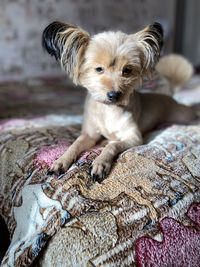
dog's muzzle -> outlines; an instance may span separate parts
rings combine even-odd
[[[122,94],[121,92],[117,91],[111,91],[107,93],[107,97],[109,101],[113,102],[113,103],[118,101]]]

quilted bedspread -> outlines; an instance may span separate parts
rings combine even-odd
[[[114,164],[110,174],[101,184],[94,182],[90,176],[90,166],[95,157],[100,153],[102,149],[99,145],[84,153],[80,157],[65,174],[60,176],[48,175],[48,169],[52,162],[63,153],[80,133],[81,113],[73,112],[63,115],[57,109],[54,114],[44,115],[44,109],[42,115],[17,117],[11,111],[9,119],[2,119],[0,127],[0,213],[8,227],[11,239],[10,245],[2,262],[2,266],[60,266],[99,266],[183,266],[199,267],[200,258],[200,121],[194,122],[189,125],[173,125],[150,135],[144,145],[132,148],[119,155]],[[71,106],[79,106],[82,111],[82,101]],[[63,99],[62,93],[59,99]]]

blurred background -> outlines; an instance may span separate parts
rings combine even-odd
[[[91,33],[95,33],[109,29],[114,30],[121,30],[130,33],[134,32],[155,21],[161,22],[165,30],[165,42],[164,53],[172,52],[177,52],[186,56],[196,66],[200,66],[200,36],[199,32],[200,22],[200,0],[170,0],[166,1],[154,0],[102,0],[100,1],[94,0],[13,0],[0,0],[0,82],[13,81],[19,81],[36,77],[50,78],[61,77],[65,75],[57,62],[41,49],[41,35],[44,28],[51,22],[55,20],[59,20],[68,22],[79,25]]]
[[[106,30],[121,30],[128,33],[132,33],[153,22],[158,21],[163,25],[165,33],[165,42],[163,53],[176,52],[185,56],[194,64],[197,73],[199,73],[200,59],[200,0],[194,0],[102,0],[0,0],[0,125],[1,129],[10,129],[9,127],[19,127],[28,124],[32,125],[40,119],[58,123],[59,122],[64,125],[66,116],[78,116],[82,114],[83,110],[84,98],[85,92],[77,87],[74,91],[65,74],[61,69],[58,62],[42,50],[41,43],[41,36],[44,29],[51,21],[59,20],[79,25],[88,31],[92,34]],[[0,261],[9,243],[8,233],[5,226],[0,216]],[[194,103],[199,102],[200,96],[200,79],[199,77],[193,87],[193,93],[185,94],[184,99],[191,100],[190,103]],[[160,84],[151,82],[150,90],[154,90],[157,85],[160,89]],[[51,113],[53,116],[48,117]]]

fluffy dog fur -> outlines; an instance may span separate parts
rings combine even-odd
[[[171,94],[172,94],[180,90],[183,85],[192,77],[193,73],[194,72],[193,67],[188,60],[179,55],[175,54],[171,54],[161,58],[156,66],[156,70],[165,78],[168,80],[170,87]]]
[[[160,23],[155,23],[136,33],[130,35],[120,32],[104,32],[91,37],[88,33],[76,26],[58,22],[53,22],[44,30],[42,40],[44,48],[52,55],[61,62],[61,66],[72,79],[75,84],[79,84],[88,89],[88,93],[85,106],[84,119],[81,135],[60,158],[55,161],[50,171],[58,173],[65,172],[76,159],[80,153],[90,148],[100,141],[103,135],[108,141],[102,152],[94,161],[92,165],[91,175],[93,179],[99,182],[109,173],[114,158],[121,152],[133,146],[142,144],[142,135],[146,132],[151,130],[157,125],[162,122],[177,122],[184,123],[194,119],[195,115],[190,108],[176,103],[173,99],[166,95],[152,94],[143,94],[136,91],[145,76],[151,75],[159,59],[161,49],[163,41],[163,31]],[[181,56],[176,68],[181,67],[179,72],[170,72],[170,68],[178,61],[176,57],[162,59],[156,68],[171,81],[176,81],[176,85],[182,85],[189,77],[187,69],[189,65]]]

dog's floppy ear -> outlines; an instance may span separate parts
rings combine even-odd
[[[79,70],[83,60],[84,53],[89,43],[90,38],[89,34],[80,28],[76,26],[56,21],[46,27],[43,32],[42,39],[42,44],[44,48],[48,53],[56,58],[56,60],[60,60],[62,67],[73,80],[76,84],[78,82]]]
[[[155,66],[159,59],[161,50],[163,45],[163,29],[161,24],[157,22],[154,22],[154,23],[150,25],[143,30],[135,34],[135,36],[137,39],[139,43],[139,45],[142,49],[141,57],[142,67],[142,72],[145,74],[152,72]]]

